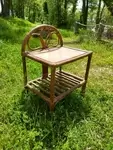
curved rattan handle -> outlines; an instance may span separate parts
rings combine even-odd
[[[48,48],[49,42],[52,35],[53,34],[55,34],[57,36],[58,42],[57,40],[58,44],[54,46],[63,46],[63,42],[62,37],[59,31],[58,30],[58,29],[51,25],[47,25],[43,24],[45,25],[41,25],[34,28],[27,34],[23,41],[22,46],[22,53],[26,51],[26,46],[28,49],[29,50],[36,50],[37,48],[38,47],[34,48],[31,48],[29,42],[31,37],[35,37],[39,39],[41,44],[41,45],[40,49],[42,50],[46,48]]]

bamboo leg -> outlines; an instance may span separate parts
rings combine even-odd
[[[42,78],[44,79],[48,77],[48,66],[44,64],[42,64]]]
[[[60,73],[62,70],[62,66],[60,66],[59,69]]]
[[[55,67],[51,67],[51,76],[50,89],[50,104],[49,102],[50,111],[53,111],[54,109],[55,104],[54,101],[54,92],[55,78],[55,74],[56,68]]]
[[[24,81],[24,88],[26,86],[27,82],[27,76],[26,63],[26,59],[23,55],[22,59],[23,65],[23,69]]]
[[[92,52],[89,56],[88,54],[88,59],[86,68],[85,77],[85,82],[82,87],[81,94],[84,96],[87,82],[89,73],[90,65],[92,56]]]

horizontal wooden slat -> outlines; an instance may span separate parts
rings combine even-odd
[[[56,102],[62,99],[63,98],[68,94],[74,90],[74,89],[79,87],[85,83],[85,79],[84,81],[83,79],[79,77],[66,72],[60,71],[62,72],[57,71],[55,75],[55,84],[54,88],[55,88],[54,98],[54,102]],[[51,76],[50,73],[46,79],[38,78],[29,82],[28,82],[27,86],[30,90],[39,95],[44,99],[49,102],[50,100],[50,88]]]
[[[59,91],[59,95],[60,94],[65,91],[62,89],[60,88],[62,88],[60,84],[58,85],[56,82],[55,85],[55,91],[56,89],[58,93]],[[50,82],[51,78],[49,77],[45,79],[47,83],[48,82],[50,86]]]
[[[34,84],[32,85],[39,89],[43,92],[48,95],[50,95],[50,93],[45,89],[43,88],[45,87],[40,86],[33,82],[32,84]]]
[[[72,88],[71,87],[73,86],[71,85],[65,81],[59,78],[54,79],[57,81],[62,85],[64,85],[64,87]]]
[[[65,88],[69,86],[65,83],[55,78],[55,82],[56,80],[55,85],[60,87],[61,88],[65,91],[67,88]],[[49,79],[52,79],[50,78],[52,77],[48,76]]]
[[[33,89],[33,85],[32,87],[29,83],[25,86],[28,88],[34,93],[38,95],[43,99],[48,102],[50,102],[50,99],[42,93],[34,88]]]
[[[68,76],[65,74],[59,73],[61,72],[56,72],[56,74],[60,77],[61,76],[62,78],[62,75],[64,79],[65,78],[67,80],[72,82],[76,84],[79,83],[80,83],[80,81],[70,76]]]
[[[81,81],[84,80],[80,77],[79,77],[67,72],[61,71],[62,74],[65,74],[69,76],[67,77],[72,77]]]
[[[57,97],[56,96],[55,103],[56,103],[62,99],[67,95],[70,93],[76,88],[80,87],[82,85],[78,84],[80,85],[76,85],[67,91],[66,91]]]
[[[74,81],[75,80],[71,81],[64,77],[64,75],[56,75],[56,78],[63,81],[68,84],[72,86],[76,84],[78,83],[74,83]]]

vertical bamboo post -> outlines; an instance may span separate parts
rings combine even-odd
[[[89,73],[90,66],[92,55],[92,53],[88,55],[87,66],[86,67],[85,78],[85,82],[82,87],[81,94],[84,96],[87,82]]]
[[[54,100],[55,86],[55,74],[56,68],[55,67],[51,67],[51,75],[50,88],[50,104],[49,102],[50,110],[53,111],[54,110],[55,102],[54,104]]]
[[[62,66],[59,67],[59,71],[61,74],[62,68]]]
[[[26,86],[27,82],[27,76],[26,63],[26,58],[23,56],[22,56],[23,68],[24,81],[24,88]]]
[[[42,78],[45,79],[48,77],[48,66],[44,64],[42,64]]]

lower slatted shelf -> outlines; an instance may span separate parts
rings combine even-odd
[[[56,102],[60,100],[75,89],[76,88],[80,87],[81,86],[85,83],[85,80],[84,79],[79,77],[63,71],[59,72],[58,70],[55,75],[55,81],[54,92],[55,90],[54,95],[54,102]],[[28,82],[26,86],[28,88],[32,91],[40,96],[45,100],[48,102],[50,101],[50,86],[51,76],[50,73],[46,79],[38,78]]]

